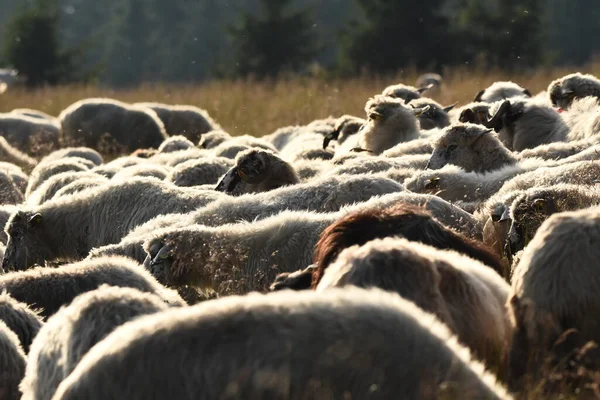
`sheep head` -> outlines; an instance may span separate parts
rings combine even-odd
[[[490,118],[489,111],[490,105],[487,103],[472,103],[463,109],[459,117],[459,122],[464,123],[470,123],[484,125]]]
[[[444,133],[435,143],[433,152],[427,165],[426,169],[439,169],[448,164],[452,164],[462,167],[466,172],[476,171],[480,171],[485,160],[481,160],[486,154],[485,147],[494,146],[502,146],[501,143],[489,143],[498,140],[490,135],[491,129],[487,129],[477,125],[468,124],[466,125],[456,125],[446,129]]]
[[[551,83],[548,89],[551,102],[554,106],[564,110],[570,108],[574,100],[578,98],[583,98],[589,96],[593,96],[600,97],[600,81],[592,75],[584,75],[580,73],[574,73],[561,78]]]
[[[44,239],[45,235],[44,226],[44,219],[40,213],[22,211],[18,211],[10,217],[5,230],[8,236],[8,240],[2,265],[2,269],[6,272],[15,271],[22,271],[28,269],[37,264],[43,264],[45,260],[50,259],[52,254],[49,244]]]
[[[424,88],[418,89],[412,86],[401,84],[392,85],[385,88],[382,94],[384,96],[402,100],[406,103],[408,103],[413,100],[420,98],[422,93],[429,88]]]

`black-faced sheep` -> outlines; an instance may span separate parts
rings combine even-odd
[[[83,293],[96,289],[104,284],[120,287],[128,287],[160,296],[166,303],[176,305],[185,305],[177,293],[160,285],[155,279],[138,264],[131,260],[123,257],[105,257],[92,260],[87,260],[54,268],[39,267],[26,271],[8,273],[0,276],[0,293],[5,291],[18,301],[24,303],[33,308],[39,310],[39,315],[46,318],[56,313],[62,306],[70,303],[74,298]]]
[[[346,287],[350,285],[365,288],[374,287],[397,293],[408,300],[412,301],[424,310],[435,315],[451,329],[462,343],[470,348],[478,358],[485,361],[486,365],[504,374],[510,338],[512,333],[511,326],[505,311],[505,304],[509,298],[510,287],[501,277],[487,266],[454,252],[441,251],[429,246],[397,238],[388,238],[371,241],[361,247],[357,246],[350,247],[341,252],[337,259],[327,270],[316,288],[318,292],[334,287]],[[474,270],[482,270],[482,275],[478,277]]]
[[[64,307],[51,317],[42,329],[33,344],[29,356],[24,378],[20,386],[23,395],[22,400],[50,400],[61,382],[73,371],[79,362],[92,347],[107,336],[118,327],[141,316],[163,311],[169,308],[159,297],[149,293],[142,293],[136,289],[119,287],[102,286],[98,289],[80,295],[68,306]]]
[[[37,335],[43,324],[38,314],[31,309],[25,304],[17,301],[5,292],[0,294],[0,322],[5,323],[8,328],[18,336],[20,345],[26,354],[28,353],[32,342]]]
[[[410,101],[409,105],[418,109],[429,107],[427,110],[418,116],[419,123],[422,130],[428,130],[438,128],[443,128],[450,125],[450,119],[448,113],[450,111],[455,107],[455,104],[445,107],[433,100],[428,98],[421,98]]]
[[[323,149],[326,149],[331,141],[334,140],[340,145],[344,143],[348,138],[356,134],[362,127],[367,121],[361,118],[349,115],[345,115],[337,119],[336,123],[332,132],[325,136],[323,143]]]
[[[131,152],[139,148],[157,148],[167,136],[163,123],[152,109],[136,107],[110,99],[86,99],[73,104],[61,112],[59,118],[61,122],[63,139],[69,145],[75,144],[88,146],[97,149],[105,139],[113,140],[119,145]]]
[[[232,195],[239,195],[247,193],[254,193],[265,192],[285,186],[297,184],[300,180],[293,167],[288,163],[275,154],[269,151],[253,149],[241,153],[237,156],[235,166],[228,171],[221,179],[215,189]]]
[[[135,103],[134,105],[152,109],[156,113],[163,123],[167,134],[172,135],[181,135],[197,144],[202,134],[216,129],[220,129],[219,125],[213,120],[205,110],[189,105],[170,105],[158,103]]]
[[[349,398],[390,399],[401,393],[403,398],[473,398],[500,399],[509,397],[455,339],[437,319],[394,294],[356,289],[332,290],[327,293],[282,292],[214,300],[189,309],[173,310],[141,318],[119,328],[92,349],[57,390],[54,400],[125,398],[131,399],[172,398],[183,400],[202,398],[215,399],[224,397],[253,399],[276,398],[293,400],[312,398]],[[173,365],[177,368],[176,384],[167,384],[165,377],[174,372]],[[165,360],[178,360],[175,364]]]
[[[574,73],[563,77],[551,82],[548,88],[548,92],[551,104],[564,110],[569,109],[575,99],[591,96],[596,98],[600,98],[600,82],[595,76],[586,74]]]
[[[92,248],[117,242],[135,227],[161,214],[190,212],[224,196],[216,191],[202,191],[186,188],[181,188],[168,183],[149,178],[135,178],[127,181],[120,181],[84,191],[75,196],[68,196],[49,201],[39,206],[23,208],[12,215],[6,228],[9,238],[3,264],[4,271],[23,270],[37,264],[42,264],[46,261],[76,261],[85,257]]]
[[[19,389],[19,385],[24,375],[26,366],[26,357],[20,345],[17,336],[0,320],[0,397],[4,400],[21,400],[21,393]]]

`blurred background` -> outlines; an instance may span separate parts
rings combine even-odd
[[[18,95],[0,100],[0,111],[26,102],[49,112],[58,112],[64,104],[91,95],[109,95],[126,100],[149,99],[196,104],[228,119],[228,107],[254,107],[247,101],[249,96],[299,96],[298,102],[307,101],[306,89],[327,103],[324,111],[303,113],[301,104],[296,104],[290,123],[312,118],[324,113],[360,113],[366,99],[389,84],[401,81],[412,84],[419,72],[436,72],[442,74],[449,90],[439,95],[438,100],[449,102],[471,100],[479,87],[498,79],[517,79],[534,90],[544,89],[550,80],[566,71],[594,72],[598,70],[597,56],[600,52],[600,0],[162,0],[0,0],[0,68],[19,70],[19,82],[26,88],[77,84],[78,92],[45,92],[43,104],[37,104],[35,98],[19,99]],[[357,100],[338,98],[341,92]]]

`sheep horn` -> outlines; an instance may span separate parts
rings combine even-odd
[[[492,128],[495,132],[499,132],[503,127],[502,120],[507,111],[509,110],[511,105],[510,101],[505,100],[500,106],[492,118],[485,122],[484,125],[488,128]]]
[[[443,111],[447,113],[453,109],[455,108],[458,103],[459,102],[456,102],[452,104],[443,108]]]
[[[429,85],[422,87],[418,89],[417,88],[417,92],[419,92],[419,94],[423,94],[426,91],[430,89],[435,85],[433,84],[429,84]]]
[[[235,188],[242,180],[238,173],[238,167],[233,167],[223,176],[215,188],[216,191],[224,192],[227,193],[232,192]]]

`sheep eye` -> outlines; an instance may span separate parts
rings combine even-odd
[[[451,152],[457,149],[458,146],[455,144],[448,146],[448,148],[447,148],[449,152]]]

